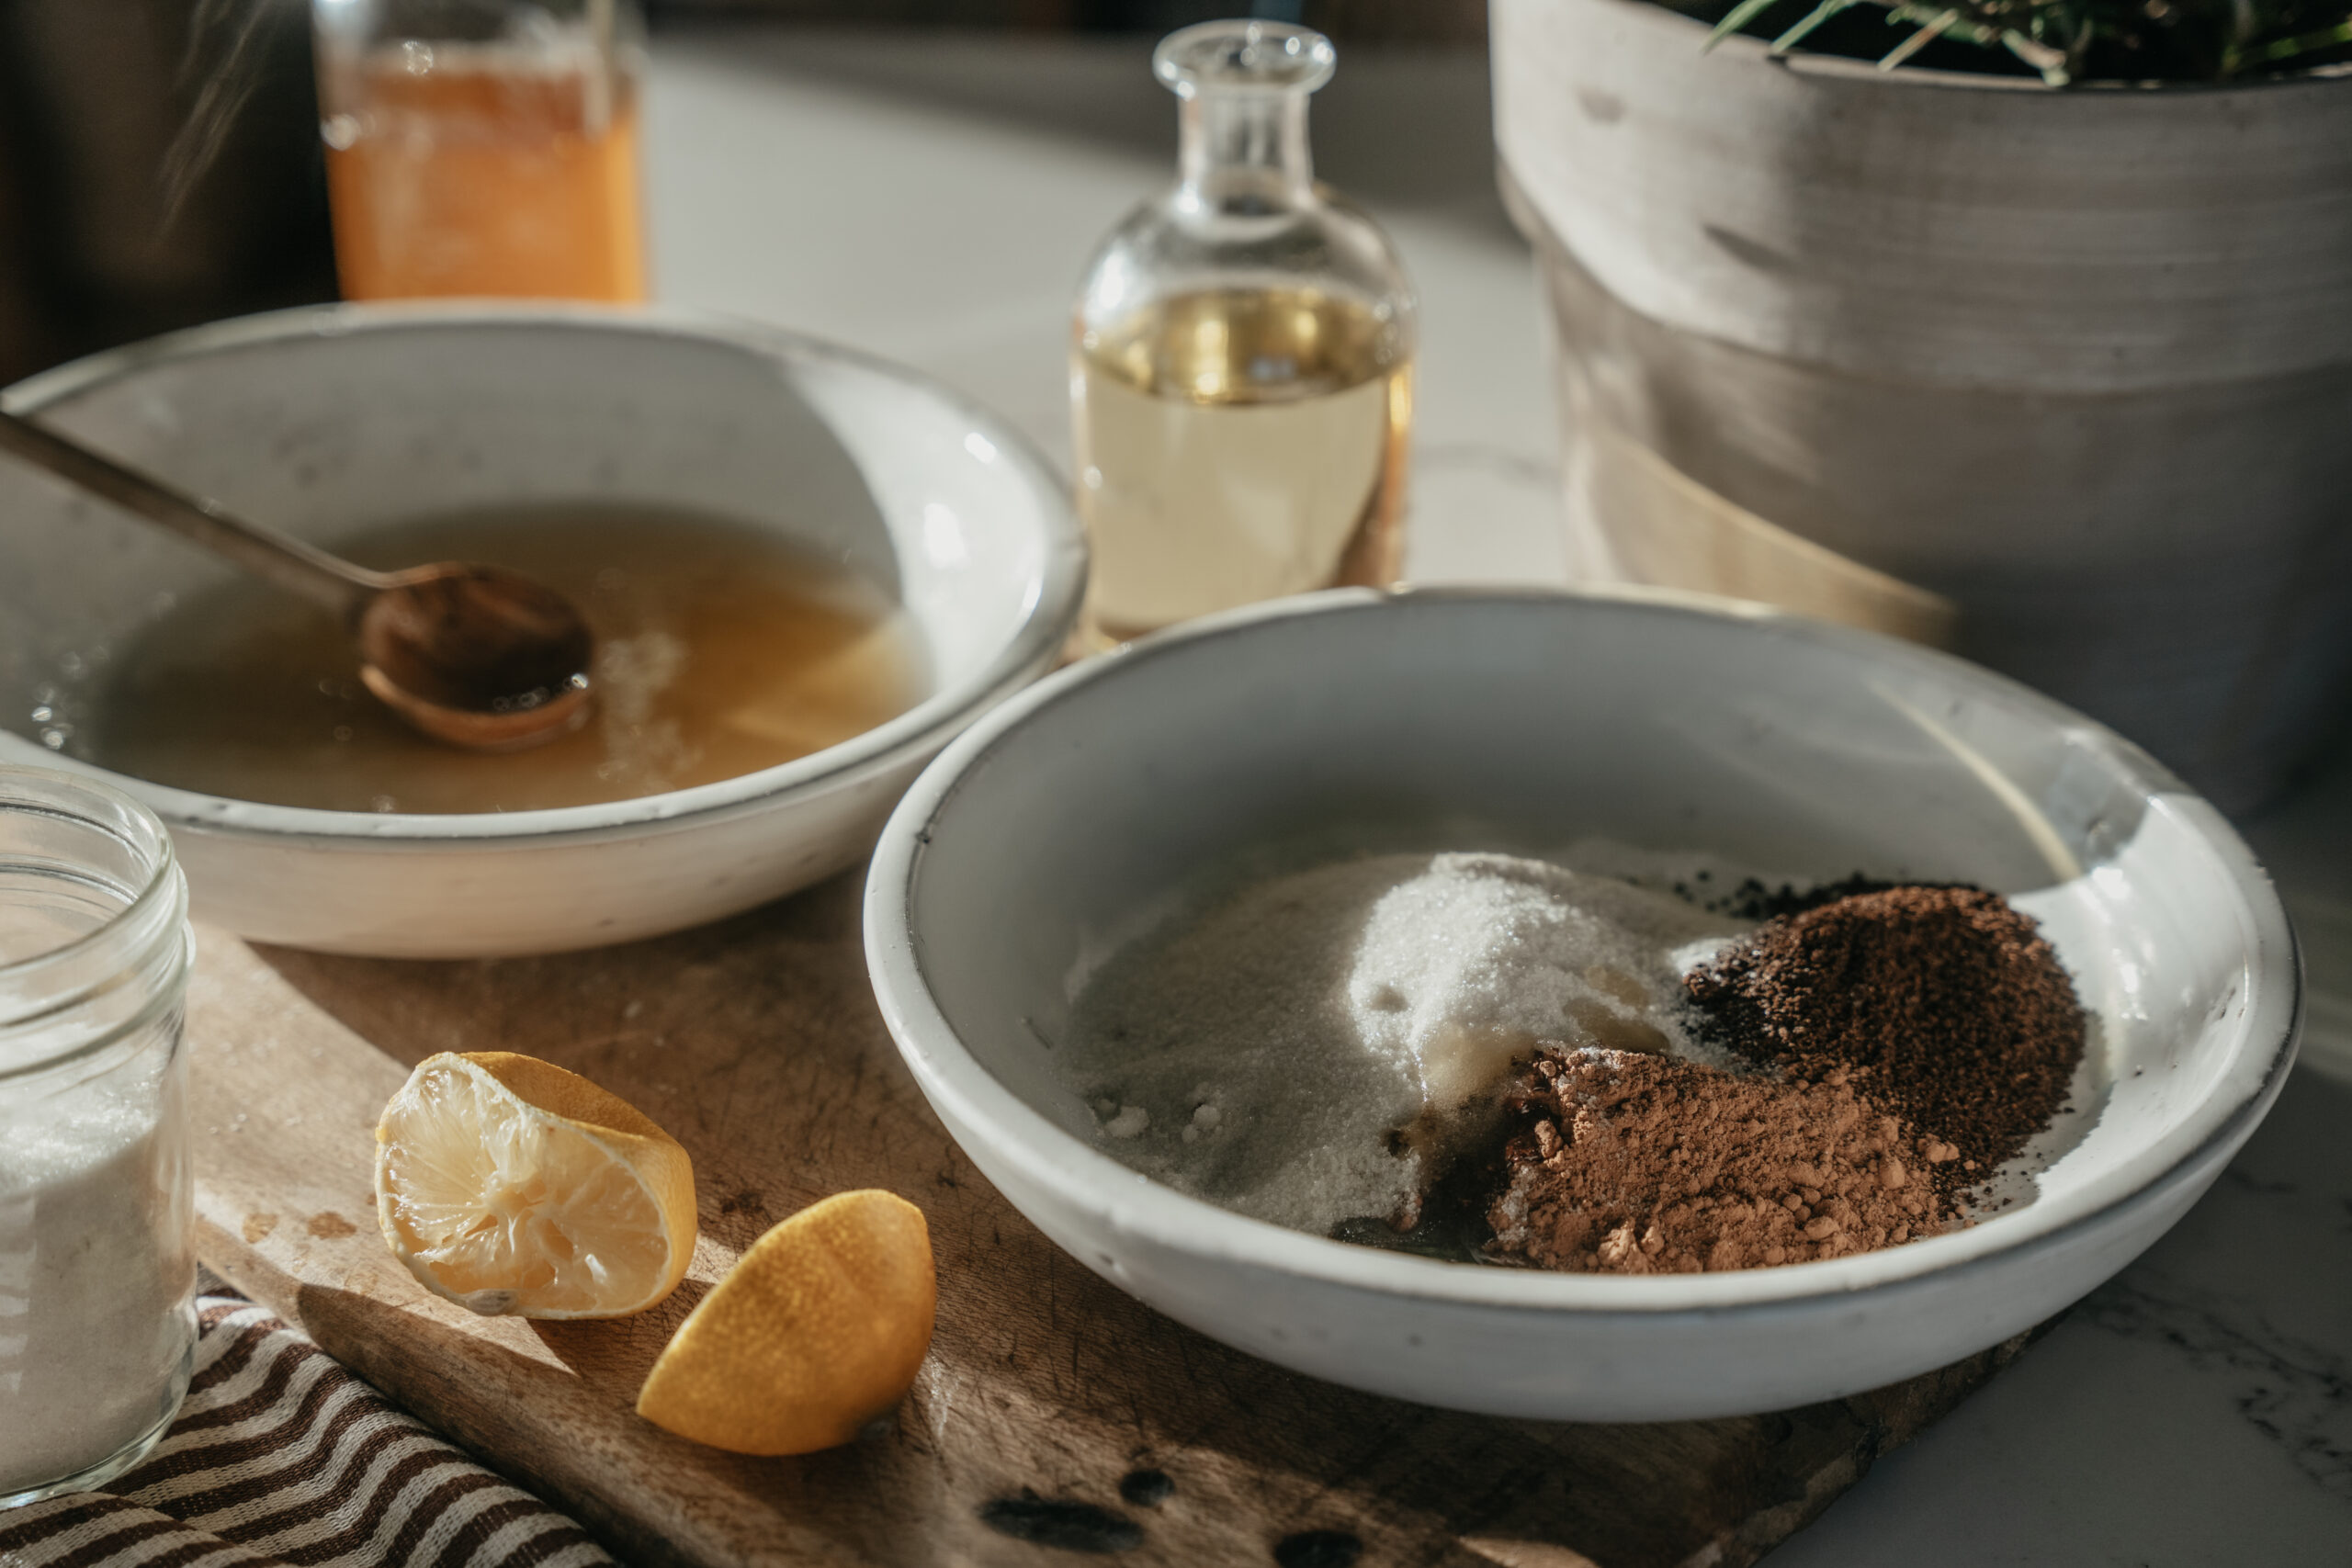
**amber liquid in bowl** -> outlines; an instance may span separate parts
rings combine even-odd
[[[496,756],[461,751],[419,736],[366,692],[347,634],[329,615],[259,585],[239,582],[175,605],[123,651],[112,678],[97,694],[76,753],[119,773],[252,803],[366,812],[479,813],[562,807],[624,800],[729,779],[796,760],[856,736],[908,710],[926,694],[925,657],[910,619],[886,591],[852,570],[752,526],[677,512],[564,505],[450,514],[394,525],[335,544],[354,560],[382,569],[449,558],[507,567],[530,574],[573,599],[597,635],[594,712],[584,728],[528,751]]]

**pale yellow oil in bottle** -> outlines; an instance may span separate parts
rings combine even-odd
[[[1094,547],[1090,616],[1102,634],[1117,639],[1235,605],[1340,584],[1388,584],[1401,569],[1401,516],[1411,400],[1410,368],[1393,322],[1364,305],[1312,289],[1215,289],[1174,296],[1114,327],[1083,334],[1074,355],[1072,388],[1079,500]]]

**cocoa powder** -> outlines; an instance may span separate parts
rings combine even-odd
[[[1522,1128],[1504,1150],[1508,1183],[1487,1212],[1495,1235],[1488,1255],[1552,1269],[1633,1273],[1713,1271],[1813,1260],[1892,1245],[1942,1228],[1952,1216],[1947,1199],[1926,1179],[1928,1150],[1917,1134],[1871,1103],[1842,1072],[1818,1083],[1727,1074],[1676,1058],[1546,1047],[1515,1082],[1510,1102]]]

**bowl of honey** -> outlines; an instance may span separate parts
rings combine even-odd
[[[684,313],[555,306],[339,306],[225,321],[77,361],[10,389],[6,405],[173,483],[377,569],[455,558],[524,571],[568,596],[595,631],[594,708],[581,728],[527,751],[458,751],[410,730],[365,690],[345,628],[322,613],[23,467],[0,467],[0,757],[98,773],[150,804],[173,829],[200,919],[253,939],[334,952],[424,958],[560,951],[653,935],[741,911],[855,863],[914,773],[968,722],[1051,665],[1078,616],[1087,547],[1059,478],[1002,421],[912,372],[788,332]]]

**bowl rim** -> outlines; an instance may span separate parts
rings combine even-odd
[[[867,878],[863,920],[869,975],[888,1028],[923,1091],[947,1120],[986,1136],[990,1155],[1116,1232],[1140,1233],[1162,1247],[1327,1285],[1444,1305],[1516,1311],[1659,1314],[1760,1306],[1896,1286],[2094,1226],[2224,1143],[2242,1142],[2277,1092],[2295,1056],[2302,1019],[2301,962],[2293,931],[2266,873],[2221,814],[2132,741],[2030,687],[1946,653],[1754,603],[1669,589],[1617,584],[1575,589],[1441,585],[1387,590],[1341,589],[1230,611],[1154,635],[1040,681],[965,732],[919,775],[883,829]],[[1967,1229],[1845,1258],[1738,1271],[1641,1276],[1578,1274],[1460,1264],[1346,1244],[1253,1219],[1179,1191],[1125,1166],[1052,1122],[998,1079],[963,1045],[927,987],[910,919],[916,886],[935,824],[972,773],[1035,715],[1124,669],[1242,634],[1265,622],[1364,613],[1412,600],[1611,605],[1770,626],[1777,635],[1909,667],[2022,710],[2108,753],[2146,789],[2146,810],[2176,817],[2213,856],[2241,897],[2246,998],[2232,1034],[2232,1058],[2267,1049],[2261,1077],[2241,1096],[2210,1098],[2174,1134],[2129,1157],[2093,1188],[2095,1198],[2063,1212],[2042,1204],[1989,1216]]]
[[[616,802],[503,813],[368,813],[281,806],[180,789],[51,752],[12,731],[0,730],[0,758],[64,769],[125,788],[174,825],[303,847],[463,843],[470,850],[627,837],[716,819],[833,790],[845,780],[885,773],[930,750],[1044,669],[1064,645],[1079,615],[1089,570],[1089,546],[1062,479],[1030,439],[994,412],[935,378],[869,353],[786,328],[715,311],[671,305],[612,306],[561,301],[422,300],[300,306],[198,325],[92,354],[0,389],[0,404],[19,414],[39,412],[145,372],[220,354],[324,339],[475,326],[588,331],[671,339],[731,349],[781,365],[863,375],[916,391],[969,424],[996,455],[1024,478],[1042,505],[1042,566],[1024,586],[1023,616],[1002,648],[983,666],[940,687],[907,711],[848,739],[786,763],[701,785]]]

